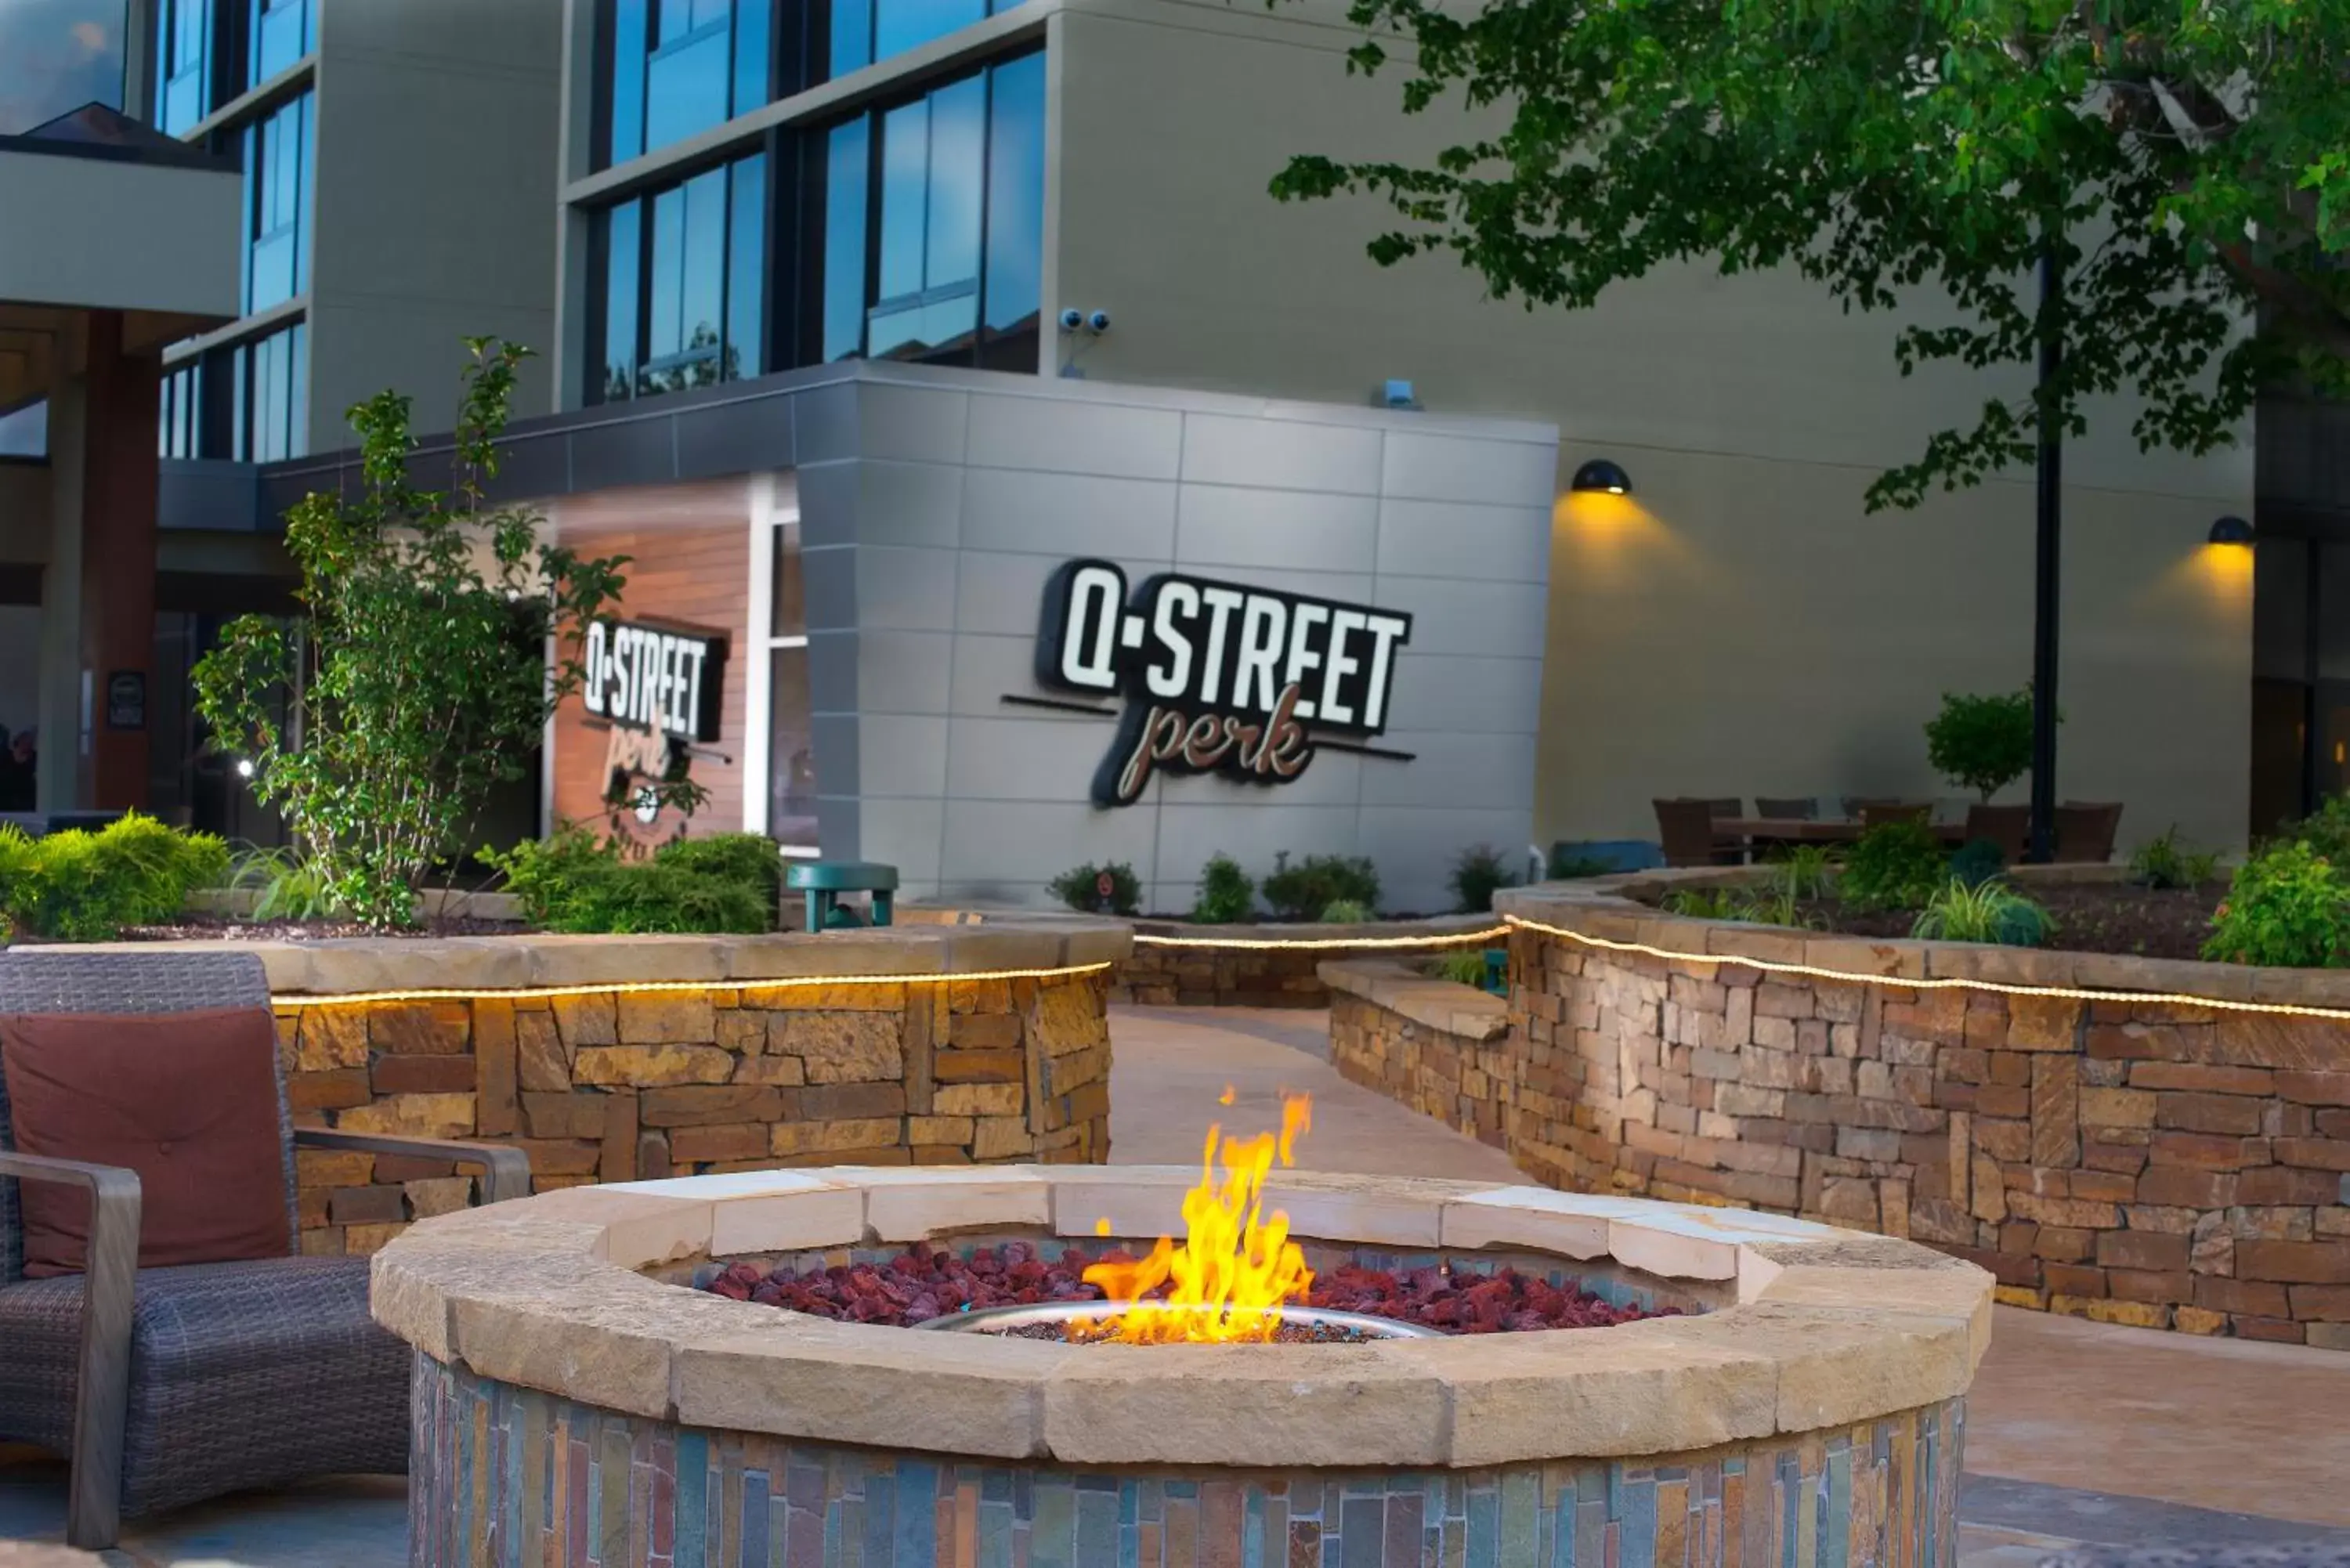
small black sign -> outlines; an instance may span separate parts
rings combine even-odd
[[[586,711],[619,728],[660,733],[681,742],[706,742],[719,739],[725,640],[719,635],[636,623],[598,619],[587,628],[583,660],[586,670],[582,691]]]
[[[106,723],[110,731],[143,731],[147,725],[147,697],[146,678],[143,672],[124,670],[109,673],[106,684]]]

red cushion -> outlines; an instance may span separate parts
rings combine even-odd
[[[141,1179],[142,1202],[139,1265],[143,1268],[286,1256],[291,1243],[279,1128],[274,1022],[256,1009],[225,1009],[159,1015],[0,1015],[0,1054],[18,1152],[130,1168]],[[86,1262],[88,1193],[68,1184],[20,1180],[25,1273],[33,1278],[81,1272]]]

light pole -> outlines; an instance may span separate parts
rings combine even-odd
[[[2043,864],[2053,859],[2058,684],[2058,628],[2060,606],[2062,426],[2054,390],[2062,368],[2063,337],[2061,308],[2064,275],[2061,230],[2054,219],[2044,222],[2040,269],[2035,560],[2035,607],[2033,670],[2033,726],[2028,860]]]

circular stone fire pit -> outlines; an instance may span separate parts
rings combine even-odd
[[[1274,1172],[1264,1189],[1316,1266],[1508,1268],[1574,1282],[1619,1304],[1680,1312],[1617,1326],[1339,1344],[1094,1345],[831,1322],[691,1288],[712,1261],[885,1261],[908,1245],[1133,1244],[1178,1231],[1191,1169],[1070,1166],[790,1169],[571,1189],[419,1223],[374,1260],[374,1315],[416,1348],[411,1561],[420,1568],[526,1562],[932,1568],[938,1563],[1208,1568],[1227,1563],[1582,1565],[1953,1561],[1963,1397],[1989,1334],[1991,1276],[1920,1247],[1768,1215],[1471,1183]]]

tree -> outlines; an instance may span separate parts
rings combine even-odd
[[[362,446],[358,498],[313,492],[286,514],[286,547],[300,572],[299,614],[290,621],[250,615],[232,623],[193,671],[198,708],[220,746],[242,753],[259,800],[280,810],[305,853],[325,870],[336,905],[371,925],[404,925],[415,919],[414,890],[432,864],[464,845],[494,784],[519,778],[557,702],[577,690],[586,672],[576,652],[584,625],[620,596],[627,556],[588,558],[538,540],[539,517],[529,510],[491,507],[487,499],[518,367],[528,350],[494,338],[469,338],[448,493],[412,486],[409,399],[386,390],[349,410]]]
[[[1976,791],[1983,803],[2032,767],[2033,699],[2029,688],[2011,694],[1972,695],[1943,693],[1940,712],[1925,725],[1929,764],[1950,783]]]
[[[1402,223],[1370,243],[1378,263],[1450,251],[1503,298],[1586,308],[1611,285],[1684,259],[1735,272],[1793,265],[1850,308],[1899,310],[1901,291],[1938,286],[1960,306],[1960,325],[1908,325],[1896,338],[1898,364],[2031,365],[2046,339],[2062,348],[2037,390],[1989,399],[1972,426],[1931,434],[1919,456],[1873,483],[1868,506],[1914,506],[1930,488],[1957,489],[2033,459],[2044,434],[2082,434],[2090,396],[2132,390],[2144,400],[2133,431],[2141,445],[2201,452],[2228,441],[2265,378],[2295,369],[2323,389],[2343,390],[2350,348],[2350,286],[2335,261],[2350,234],[2350,0],[1492,0],[1470,15],[1431,0],[1352,0],[1351,18],[1374,35],[1351,52],[1350,69],[1380,70],[1398,36],[1415,47],[1402,96],[1409,113],[1456,98],[1496,129],[1415,164],[1295,157],[1273,183],[1283,200],[1368,192],[1384,198]],[[2032,278],[2045,254],[2065,285],[2043,296]]]

